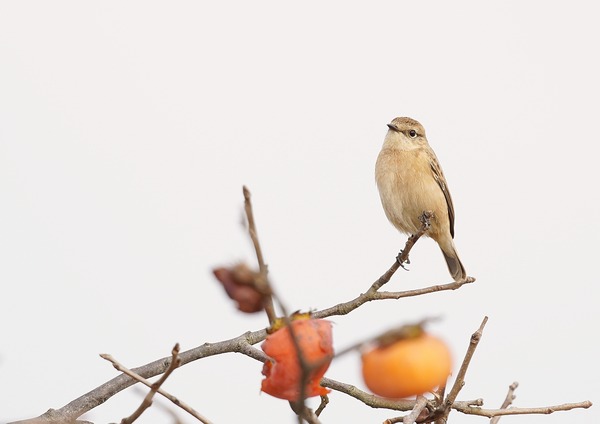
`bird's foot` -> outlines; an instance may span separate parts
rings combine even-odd
[[[399,266],[403,268],[404,270],[408,271],[410,270],[403,265],[405,264],[410,264],[410,260],[408,257],[404,258],[403,257],[403,251],[402,249],[398,255],[397,254],[396,261],[398,262]]]

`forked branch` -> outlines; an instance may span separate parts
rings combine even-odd
[[[389,400],[362,391],[351,385],[326,378],[321,379],[321,385],[349,395],[371,407],[414,412],[401,419],[420,423],[422,414],[432,410],[437,421],[445,423],[451,408],[467,414],[484,416],[491,418],[505,415],[536,414],[545,414],[577,408],[588,408],[592,405],[590,401],[537,408],[520,408],[508,407],[511,403],[506,403],[499,409],[481,409],[483,401],[455,401],[464,383],[464,376],[487,321],[487,316],[479,328],[473,335],[462,365],[455,382],[444,402],[427,401],[423,404],[425,398],[419,398],[419,402],[412,400]],[[125,368],[107,355],[104,359],[109,359],[123,373],[57,410],[52,409],[38,417],[18,422],[18,424],[75,422],[77,418],[101,404],[119,392],[138,382],[152,388],[153,384],[145,379],[168,372],[174,360],[174,356],[160,359],[132,370]],[[422,217],[422,226],[418,233],[409,238],[404,249],[389,269],[371,285],[366,292],[349,301],[312,313],[314,319],[347,314],[355,310],[365,303],[376,300],[397,299],[414,296],[418,296],[445,290],[455,290],[476,280],[471,277],[461,281],[431,286],[419,289],[393,292],[380,292],[380,288],[387,283],[402,264],[406,262],[413,246],[428,229],[431,215],[424,213]],[[268,360],[267,356],[253,345],[264,340],[268,332],[263,329],[243,334],[235,338],[215,343],[207,343],[179,354],[181,366],[193,361],[210,356],[230,352],[236,352],[262,362]],[[274,319],[275,315],[272,300],[272,292],[267,279],[267,268],[263,258],[256,231],[249,191],[244,187],[245,208],[248,219],[248,230],[256,251],[266,301],[265,305],[271,323]],[[159,386],[155,386],[154,391],[181,405],[180,401],[163,391]],[[197,414],[191,414],[204,423],[210,423],[207,419]],[[317,413],[304,418],[317,423]],[[444,396],[441,389],[439,396]],[[416,418],[417,410],[420,415]]]

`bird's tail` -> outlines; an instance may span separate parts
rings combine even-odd
[[[444,245],[440,244],[441,249],[451,275],[455,281],[459,281],[464,280],[467,276],[465,269],[459,257],[453,242],[451,238],[449,243]]]

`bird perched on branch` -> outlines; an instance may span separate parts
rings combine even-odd
[[[401,232],[409,235],[417,233],[421,226],[420,217],[425,212],[433,212],[430,229],[424,234],[435,240],[441,249],[451,275],[455,281],[464,280],[467,276],[465,269],[460,260],[454,244],[454,207],[447,183],[435,154],[428,143],[423,126],[416,120],[406,117],[397,117],[387,125],[389,129],[385,137],[383,145],[377,159],[375,173],[377,185],[385,214],[391,223]]]

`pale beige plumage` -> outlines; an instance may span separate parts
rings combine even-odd
[[[386,216],[399,231],[406,234],[415,234],[421,226],[419,219],[423,212],[430,211],[434,214],[430,227],[426,234],[437,242],[441,249],[452,277],[457,281],[465,279],[467,275],[464,267],[459,258],[453,241],[454,233],[454,208],[444,175],[435,154],[428,144],[423,126],[415,120],[407,117],[398,117],[391,122],[381,151],[376,162],[376,180],[381,200]]]

